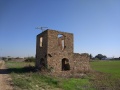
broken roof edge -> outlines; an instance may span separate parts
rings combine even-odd
[[[76,55],[90,55],[87,53],[73,53]]]
[[[45,30],[39,34],[49,31],[55,31],[60,33],[64,33],[73,34],[73,33],[66,32],[58,30],[48,29]]]

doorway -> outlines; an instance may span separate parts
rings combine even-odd
[[[70,70],[70,66],[69,61],[67,58],[63,58],[62,61],[62,71],[65,71]]]

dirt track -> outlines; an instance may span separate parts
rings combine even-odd
[[[13,90],[13,87],[11,85],[11,79],[7,72],[6,68],[5,67],[5,62],[2,60],[0,60],[0,90]]]

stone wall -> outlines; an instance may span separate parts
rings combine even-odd
[[[36,67],[41,69],[42,65],[43,66],[48,69],[50,73],[56,76],[60,76],[58,75],[64,76],[69,75],[67,76],[77,73],[83,73],[88,72],[90,67],[89,64],[89,55],[87,54],[83,54],[73,53],[73,34],[71,33],[62,32],[54,30],[47,30],[41,33],[42,34],[37,35],[36,44]]]
[[[74,65],[74,72],[79,73],[85,73],[89,71],[90,69],[89,61],[90,59],[88,54],[84,53],[85,54],[74,53],[73,57]]]
[[[47,57],[48,63],[48,68],[52,68],[51,67],[55,69],[52,71],[57,72],[61,72],[62,66],[62,59],[66,58],[67,60],[68,58],[70,64],[72,61],[73,46],[73,34],[60,32],[58,31],[49,30],[48,33],[48,48],[47,46],[48,50],[47,53],[51,55],[53,57]],[[58,41],[60,41],[58,37],[58,35],[63,35],[62,39],[64,36],[64,42],[65,40],[64,45],[64,49],[61,48],[61,44],[59,45],[60,42]]]
[[[45,66],[47,66],[47,60],[46,56],[47,52],[48,40],[48,36],[47,38],[48,34],[48,31],[44,31],[44,32],[38,35],[37,34],[36,41],[36,67],[39,68],[40,66],[40,60],[43,59],[45,60]],[[40,45],[40,40],[41,36],[43,39],[41,48]]]

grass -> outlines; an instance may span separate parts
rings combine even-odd
[[[99,61],[97,62],[96,60],[95,62],[91,62],[91,66],[93,70],[94,68],[94,70],[106,73],[111,74],[115,79],[115,77],[120,78],[120,61]]]
[[[89,79],[81,79],[69,78],[71,79],[63,80],[62,88],[63,86],[64,90],[93,90],[93,88],[91,88],[90,84],[88,80]]]
[[[8,61],[10,62],[6,62],[6,64],[9,69],[10,74],[11,74],[14,85],[14,87],[16,90],[20,89],[21,90],[27,90],[25,89],[30,90],[94,90],[91,87],[89,80],[89,79],[82,78],[84,79],[78,78],[62,78],[54,77],[46,75],[42,75],[42,74],[38,72],[34,72],[33,66],[35,65],[33,63],[19,62],[12,62]]]
[[[120,61],[97,61],[89,63],[91,64],[92,69],[96,71],[94,74],[93,72],[94,78],[92,82],[93,84],[96,88],[97,89],[112,90],[119,90],[120,88]]]
[[[12,62],[8,61],[10,62],[6,62],[7,67],[8,67],[13,80],[15,90],[119,90],[120,88],[120,61],[98,61],[90,62],[91,67],[94,71],[88,74],[86,77],[82,78],[62,78],[54,77],[46,75],[42,75],[42,74],[38,72],[34,72],[34,63],[18,62]]]

